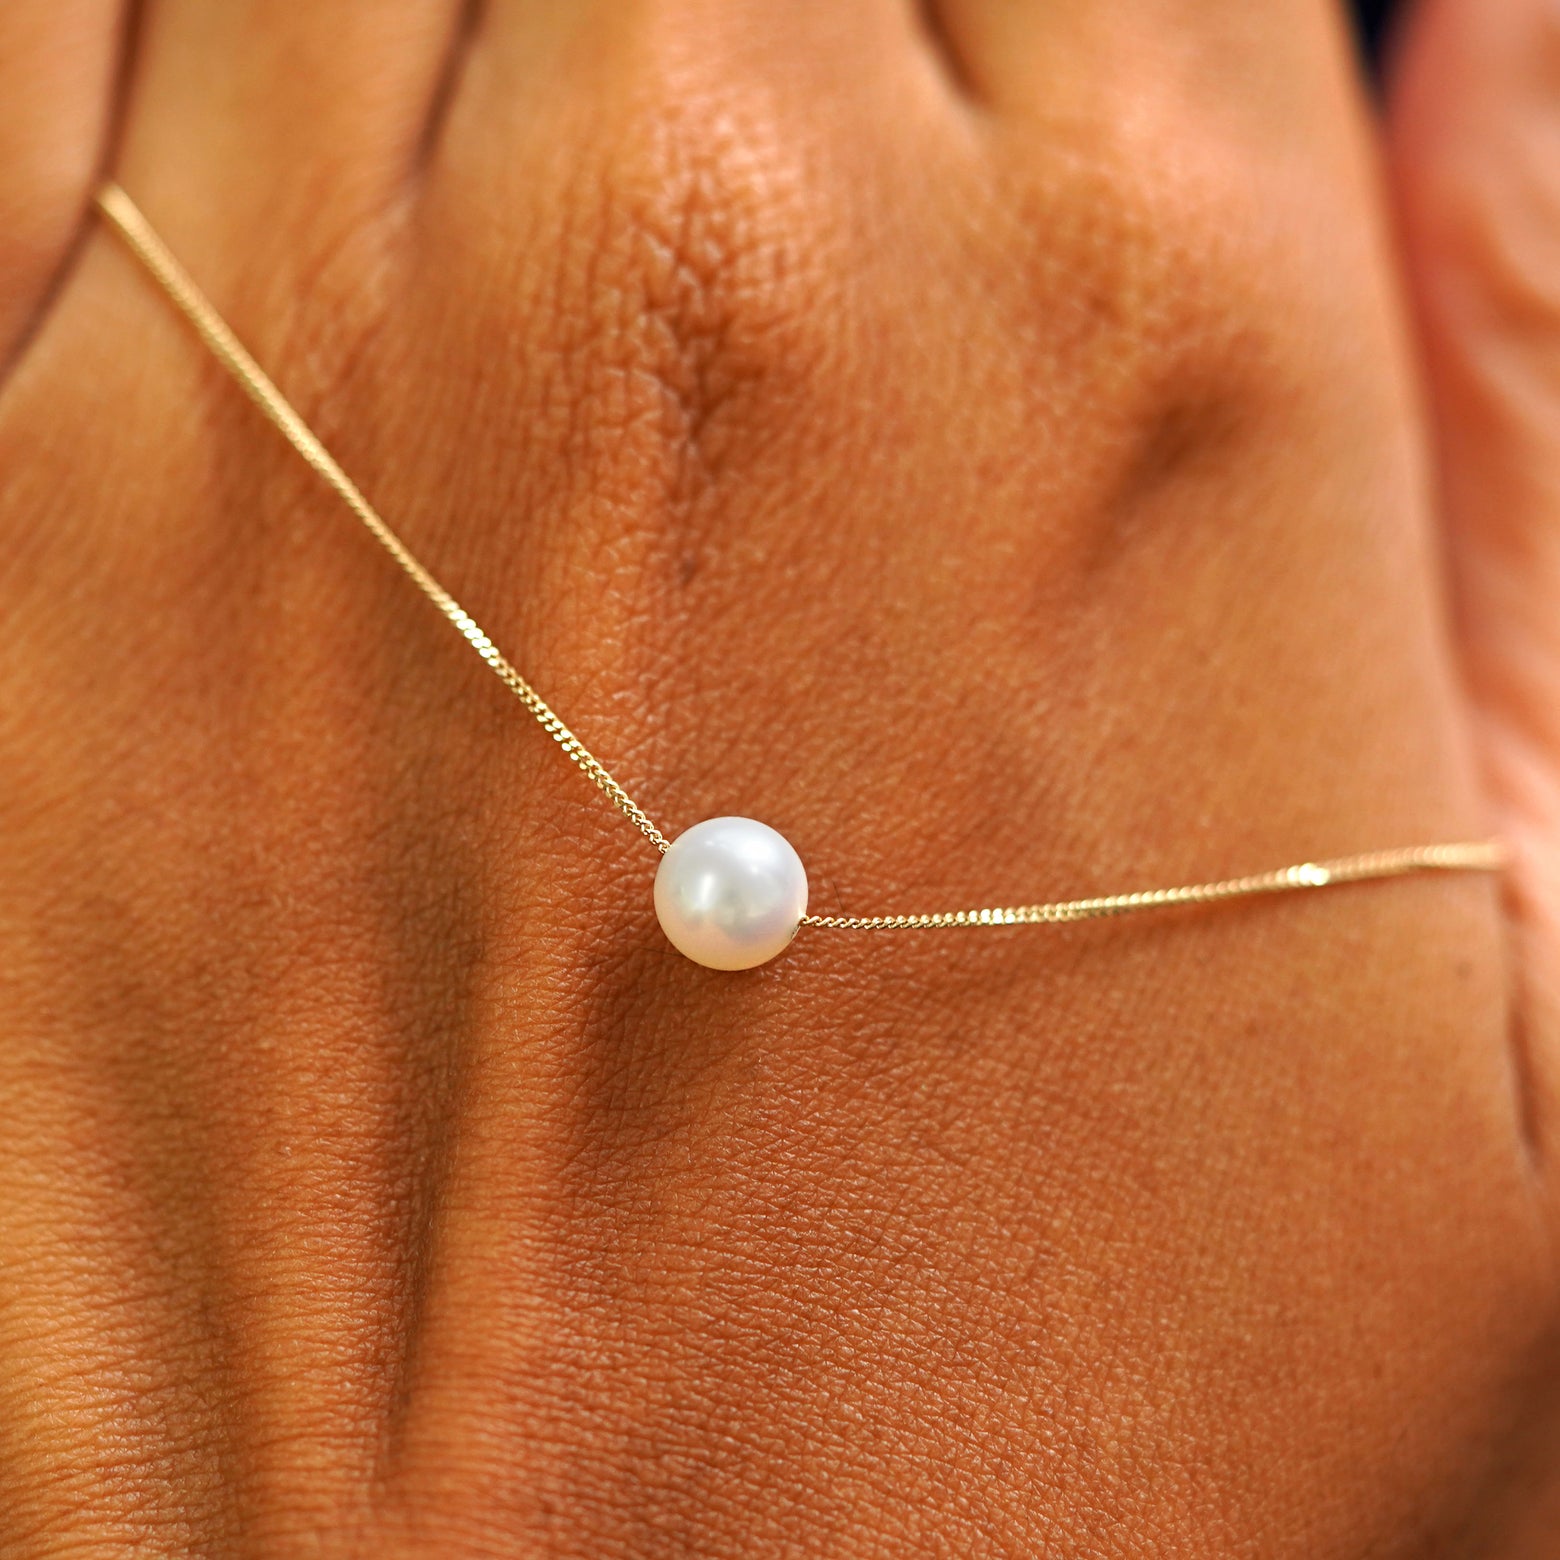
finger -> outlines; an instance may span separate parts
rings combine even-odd
[[[26,336],[63,261],[87,201],[111,113],[115,71],[122,35],[121,0],[8,0],[0,9],[0,365],[6,364]]]
[[[222,261],[280,269],[278,293],[295,298],[321,257],[362,229],[401,191],[464,53],[468,9],[463,0],[412,0],[389,8],[366,0],[321,0],[303,7],[284,0],[242,0],[214,6],[199,0],[150,0],[145,14],[117,174],[182,244],[187,261],[210,283]]]
[[[899,114],[916,108],[902,93],[932,86],[937,77],[913,8],[903,0],[856,0],[845,6],[826,0],[798,0],[783,6],[736,0],[497,0],[485,26],[484,52],[495,64],[505,88],[500,96],[516,105],[547,95],[549,87],[590,92],[608,104],[617,96],[642,103],[646,84],[675,83],[693,94],[738,98],[744,87],[805,102],[808,115],[826,127],[838,113],[883,106],[882,88],[896,95]]]
[[[754,0],[497,0],[485,16],[432,168],[423,209],[422,296],[437,307],[417,337],[420,382],[437,384],[456,338],[475,360],[503,363],[483,384],[515,432],[504,453],[524,502],[528,547],[553,515],[576,537],[579,519],[561,517],[587,491],[608,514],[651,516],[764,469],[770,482],[806,484],[806,462],[778,452],[799,423],[782,409],[814,373],[832,377],[831,398],[867,362],[880,369],[888,332],[838,331],[817,300],[860,289],[900,324],[922,300],[907,279],[926,230],[907,215],[927,187],[950,199],[965,173],[951,144],[946,81],[903,0],[807,0],[777,8]],[[882,266],[846,265],[846,249],[869,249]],[[546,626],[538,626],[531,653],[545,657]],[[585,419],[569,408],[571,395],[595,410]]]
[[[1336,95],[1344,52],[1335,7],[1312,0],[1282,0],[1261,7],[1234,3],[1199,4],[1186,0],[1134,0],[1128,5],[1054,5],[1035,0],[926,0],[927,14],[955,70],[973,95],[1003,114],[1062,121],[1080,112],[1094,118],[1105,107],[1125,124],[1159,119],[1161,110],[1178,110],[1178,121],[1221,118],[1249,150],[1253,141],[1314,131],[1318,91]]]
[[[1392,165],[1427,355],[1430,389],[1439,426],[1444,505],[1465,663],[1482,716],[1490,775],[1520,854],[1516,892],[1523,947],[1525,1061],[1532,1071],[1534,1126],[1542,1138],[1560,1118],[1560,545],[1560,13],[1550,0],[1432,0],[1416,18],[1397,70],[1391,105]]]

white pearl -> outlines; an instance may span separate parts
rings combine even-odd
[[[688,958],[711,969],[732,970],[751,968],[769,961],[789,945],[806,913],[808,894],[806,873],[797,852],[779,832],[760,822],[740,817],[722,817],[701,822],[679,836],[664,855],[655,878],[654,899],[658,919],[669,940]]]

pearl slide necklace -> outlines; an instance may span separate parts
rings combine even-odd
[[[375,510],[235,336],[123,189],[110,182],[98,194],[95,205],[191,325],[199,338],[294,449],[335,493],[574,763],[661,854],[652,894],[658,920],[672,944],[692,961],[717,970],[742,970],[764,964],[786,949],[802,926],[838,930],[898,930],[1070,923],[1144,911],[1340,885],[1434,871],[1497,872],[1506,866],[1509,854],[1499,840],[1403,847],[1314,862],[1246,876],[1168,888],[1022,906],[907,915],[823,916],[807,914],[808,882],[801,859],[785,837],[764,823],[741,817],[712,817],[669,840]]]

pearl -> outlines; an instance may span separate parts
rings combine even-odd
[[[719,817],[696,824],[674,840],[662,859],[654,883],[654,901],[659,922],[672,944],[691,960],[712,969],[733,970],[752,968],[771,960],[790,944],[807,910],[808,888],[805,870],[795,850],[781,834],[763,823],[740,817]]]

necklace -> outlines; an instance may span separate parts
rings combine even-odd
[[[799,856],[783,835],[760,821],[737,817],[713,817],[670,839],[501,652],[494,642],[387,524],[233,333],[125,191],[111,182],[98,193],[96,207],[187,320],[201,341],[291,446],[332,490],[579,769],[661,855],[652,893],[657,916],[669,940],[687,957],[712,969],[735,970],[759,966],[785,950],[802,927],[854,931],[1059,924],[1431,872],[1494,872],[1504,869],[1509,855],[1500,840],[1409,846],[1309,862],[1256,874],[1173,887],[1019,906],[929,913],[860,916],[808,914],[808,880]]]

